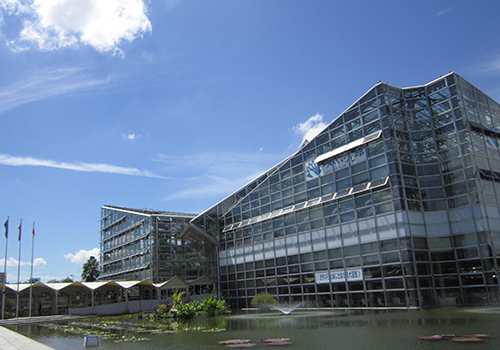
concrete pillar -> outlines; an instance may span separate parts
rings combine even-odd
[[[40,296],[38,295],[33,295],[32,311],[32,315],[39,316],[41,316],[41,310],[39,310]]]
[[[58,291],[55,291],[55,298],[53,300],[53,314],[56,315],[58,314]]]
[[[125,293],[125,304],[126,302],[125,308],[125,312],[127,313],[131,312],[129,311],[129,307],[128,290],[124,288],[123,287],[122,292]]]
[[[139,312],[142,312],[142,299],[144,294],[143,287],[141,286],[139,286]]]

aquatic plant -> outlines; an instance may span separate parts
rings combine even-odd
[[[155,309],[153,311],[149,316],[149,320],[152,321],[156,321],[163,320],[167,318],[171,318],[175,315],[171,314],[172,306],[167,300],[165,303],[161,304]]]
[[[188,319],[193,318],[200,310],[200,304],[199,302],[195,302],[185,303],[181,301],[181,302],[177,304],[176,309],[177,313],[176,314],[177,317]]]
[[[120,334],[102,330],[89,328],[80,326],[76,326],[72,324],[65,325],[61,324],[54,324],[48,323],[46,324],[42,324],[42,326],[58,331],[87,336],[92,335],[98,336],[99,338],[107,340],[122,341],[146,341],[150,339],[141,337],[136,337],[132,335],[126,334],[121,336]]]
[[[204,299],[201,303],[198,301],[194,301],[186,303],[181,299],[185,292],[178,290],[174,293],[173,298],[174,304],[172,306],[167,302],[155,308],[149,316],[149,320],[155,322],[162,322],[173,317],[189,319],[194,317],[196,314],[201,313],[211,317],[217,315],[230,312],[229,307],[225,300],[219,300],[211,296]]]
[[[173,303],[174,301],[173,308],[176,309],[177,309],[178,305],[183,302],[182,299],[183,294],[184,296],[184,291],[180,290],[176,290],[176,291],[173,296]]]
[[[228,310],[229,306],[227,305],[225,300],[217,300],[211,296],[204,299],[201,304],[201,308],[202,310],[207,316],[212,317],[221,314],[231,312]]]
[[[116,317],[100,318],[98,322],[91,318],[86,321],[71,322],[67,324],[45,323],[40,325],[56,331],[82,335],[95,335],[104,340],[111,340],[117,342],[124,342],[147,341],[149,339],[139,335],[144,333],[155,334],[169,334],[184,331],[219,332],[225,331],[225,323],[215,322],[205,326],[201,326],[197,323],[176,321],[172,319],[167,323],[163,322],[126,322],[131,318],[124,315],[124,322],[119,321]]]
[[[125,335],[123,336],[117,340],[114,341],[117,342],[129,342],[146,341],[150,339],[146,338],[139,338],[132,335]]]
[[[202,332],[208,333],[211,332],[209,333],[214,333],[223,332],[227,330],[225,329],[220,329],[216,327],[214,328],[202,330]]]

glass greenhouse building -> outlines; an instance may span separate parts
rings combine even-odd
[[[179,240],[178,236],[188,223],[197,215],[152,210],[148,209],[133,209],[106,205],[101,207],[100,258],[100,275],[99,280],[119,280],[123,281],[138,280],[145,280],[156,283],[164,282],[176,277],[186,280],[194,280],[207,274],[207,265],[208,261],[205,254],[201,254],[188,242]]]
[[[234,193],[199,215],[137,210],[107,206],[101,208],[101,279],[130,279],[160,282],[176,276],[187,279],[205,276],[217,283],[219,292],[236,308],[250,307],[252,299],[259,293],[270,293],[283,303],[302,303],[309,306],[342,307],[427,307],[460,305],[498,305],[500,300],[498,279],[500,259],[500,105],[457,74],[450,73],[422,86],[400,88],[379,82],[332,122],[312,140],[304,143],[298,151]]]
[[[458,75],[451,73],[423,86],[400,88],[379,82],[297,152],[217,204],[189,221],[178,237],[204,252],[219,268],[207,270],[216,272],[220,291],[236,307],[248,307],[257,294],[264,292],[274,295],[280,302],[303,303],[311,306],[344,307],[426,307],[452,305],[499,305],[498,267],[500,263],[500,149],[500,105]]]

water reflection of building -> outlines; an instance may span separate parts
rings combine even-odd
[[[500,136],[500,105],[458,75],[451,73],[423,86],[400,88],[379,82],[297,152],[189,222],[179,237],[198,247],[218,254],[220,290],[238,307],[247,307],[256,294],[267,291],[285,302],[306,302],[316,306],[416,306],[497,304],[499,296],[498,267],[500,252],[500,154],[498,145]]]

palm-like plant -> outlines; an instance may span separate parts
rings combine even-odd
[[[184,291],[180,290],[176,290],[176,291],[173,296],[173,300],[174,304],[173,303],[173,308],[176,309],[179,304],[183,302],[182,299],[183,294],[184,296]]]
[[[201,306],[199,302],[195,302],[185,303],[181,301],[177,306],[177,316],[181,318],[188,319],[192,318],[196,315],[198,311],[200,311]]]
[[[83,266],[82,269],[82,281],[89,282],[91,282],[96,281],[99,276],[100,272],[98,268],[99,264],[95,257],[91,256]]]
[[[211,296],[206,298],[205,298],[201,304],[201,309],[205,312],[207,316],[212,317],[216,315],[228,312],[228,306],[225,301],[226,300],[219,300]]]

